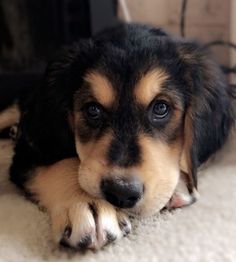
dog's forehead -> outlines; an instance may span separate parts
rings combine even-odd
[[[109,108],[113,105],[119,103],[125,103],[128,99],[129,103],[134,101],[138,103],[138,104],[147,105],[152,101],[154,97],[158,95],[168,78],[167,72],[164,69],[156,67],[158,68],[148,70],[147,72],[136,72],[128,76],[124,74],[117,77],[113,76],[118,74],[116,72],[108,74],[104,72],[94,70],[89,72],[85,75],[84,80],[88,85],[87,86],[95,99],[102,105],[107,108]]]

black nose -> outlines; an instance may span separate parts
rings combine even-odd
[[[134,206],[142,197],[143,193],[143,185],[138,179],[130,178],[128,179],[106,179],[102,180],[101,187],[101,189],[103,193],[106,200],[115,206],[122,208],[130,208]]]

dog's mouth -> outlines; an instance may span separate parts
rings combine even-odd
[[[105,200],[115,207],[123,210],[131,214],[144,216],[158,212],[164,208],[169,210],[189,205],[195,202],[195,197],[188,192],[186,179],[183,176],[179,175],[174,176],[177,170],[173,173],[167,174],[164,176],[171,178],[166,180],[162,179],[147,180],[148,173],[142,177],[139,170],[124,170],[121,172],[117,172],[120,170],[113,169],[105,173],[100,170],[96,172],[91,169],[88,165],[81,164],[79,170],[79,174],[78,178],[80,187],[87,193],[93,197],[96,198]],[[153,178],[152,172],[151,174],[151,178]],[[144,178],[147,179],[143,182]]]

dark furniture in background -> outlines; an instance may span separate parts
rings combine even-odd
[[[117,21],[117,0],[0,0],[0,97],[5,88],[12,88],[18,90],[23,86],[29,87],[38,81],[44,70],[47,62],[61,46],[68,45],[78,39],[89,37],[107,27],[114,25]]]

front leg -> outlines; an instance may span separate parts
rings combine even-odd
[[[27,189],[33,194],[35,199],[41,205],[47,209],[51,219],[52,229],[54,240],[58,243],[78,249],[96,249],[100,248],[108,243],[120,238],[130,232],[131,226],[129,220],[126,215],[107,202],[101,199],[96,199],[90,196],[81,189],[78,183],[78,167],[79,163],[77,159],[73,158],[63,160],[51,166],[38,168],[34,176],[27,185]]]

